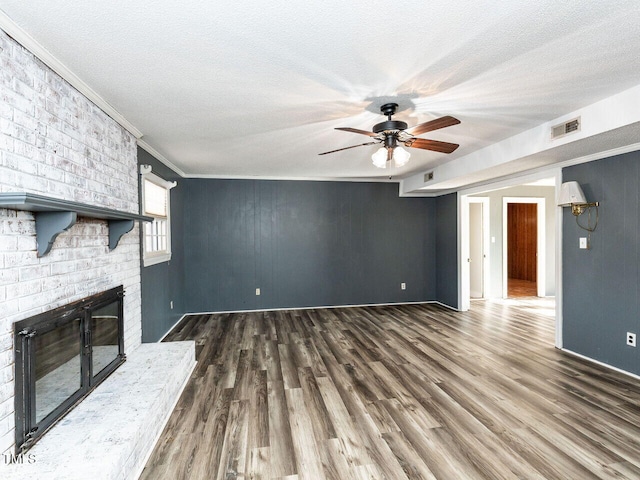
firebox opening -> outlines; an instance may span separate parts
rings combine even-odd
[[[112,289],[15,323],[14,338],[16,350],[16,390],[15,401],[16,423],[16,451],[23,452],[29,448],[53,425],[67,413],[120,365],[125,361],[123,322],[123,286]]]

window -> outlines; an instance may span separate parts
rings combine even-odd
[[[170,189],[174,187],[176,183],[167,181],[151,173],[150,167],[141,165],[142,179],[142,214],[154,218],[153,222],[144,222],[143,247],[143,266],[148,266],[171,260],[170,215]]]

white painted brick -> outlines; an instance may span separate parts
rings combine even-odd
[[[49,277],[51,273],[51,265],[41,265],[43,264],[26,267],[21,267],[19,270],[19,281],[24,282],[32,280],[41,279]]]
[[[31,251],[35,251],[37,247],[37,241],[35,236],[22,236],[18,238],[17,251],[24,252]]]
[[[25,266],[30,265],[34,265],[38,263],[38,259],[35,251],[31,252],[23,252],[19,251],[17,252],[10,252],[4,253],[5,264],[5,268]]]
[[[3,268],[0,272],[0,285],[5,285],[14,284],[19,281],[19,272],[18,268]]]
[[[15,422],[11,414],[10,414],[3,418],[0,418],[0,435],[3,435],[11,431],[15,428]]]
[[[0,236],[0,252],[8,252],[17,250],[18,246],[18,236]]]
[[[9,357],[8,358],[8,363],[3,363],[0,360],[0,367],[13,363],[13,353],[12,349],[13,345],[12,335],[8,332],[0,334],[0,352],[8,352]]]
[[[6,418],[11,417],[9,416],[13,414],[14,409],[14,405],[13,404],[15,400],[13,395],[4,401],[0,403],[0,418]]]
[[[13,120],[13,113],[14,111],[10,104],[4,102],[0,102],[0,118],[3,118],[9,120]]]
[[[15,432],[12,428],[10,431],[3,435],[0,434],[0,451],[4,459],[4,455],[10,455],[14,453],[12,448],[15,435]]]
[[[136,213],[138,208],[136,139],[68,84],[0,30],[0,192],[23,191]],[[0,210],[0,417],[8,413],[0,422],[0,451],[5,451],[13,445],[13,385],[12,323],[122,284],[125,289],[125,343],[128,350],[134,350],[141,343],[141,316],[139,250],[139,227],[125,235],[114,252],[108,250],[108,230],[105,221],[81,218],[69,231],[58,236],[50,253],[40,259],[36,254],[35,223],[33,213]]]
[[[1,352],[0,353],[0,368],[8,368],[12,369],[13,367],[12,366],[14,362],[14,355],[12,349],[7,349]],[[0,401],[2,401],[1,397]]]
[[[13,370],[13,366],[9,365],[0,368],[0,384],[5,384],[13,381],[14,377]]]
[[[42,287],[43,281],[38,279],[26,282],[20,282],[12,284],[6,286],[6,292],[8,297],[13,298],[32,297],[42,292]]]

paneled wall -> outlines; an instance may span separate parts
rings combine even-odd
[[[436,298],[439,302],[455,308],[459,308],[458,295],[458,262],[457,237],[458,233],[457,214],[458,206],[457,193],[434,198],[436,205],[436,242],[433,250],[436,254],[435,274],[437,287]]]
[[[138,163],[151,165],[154,174],[168,181],[176,181],[178,185],[170,190],[171,222],[172,257],[170,261],[141,268],[142,300],[142,342],[157,342],[181,317],[185,310],[183,298],[184,291],[183,276],[184,265],[183,258],[183,232],[185,228],[183,211],[184,207],[183,196],[184,189],[182,177],[141,148],[138,148]]]
[[[598,226],[595,232],[591,234],[591,249],[579,249],[579,237],[587,237],[587,232],[577,227],[575,218],[568,208],[563,209],[563,346],[570,350],[633,373],[640,375],[640,347],[626,346],[626,332],[632,332],[640,335],[640,151],[626,154],[563,169],[563,181],[579,181],[588,200],[600,202]],[[579,219],[586,224],[586,214]]]
[[[187,179],[182,181],[184,196],[184,260],[185,310],[194,312],[400,302],[434,300],[436,296],[435,198],[399,198],[397,184],[373,183]],[[401,283],[406,283],[406,290],[401,290]]]

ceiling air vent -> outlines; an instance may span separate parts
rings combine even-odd
[[[581,117],[576,118],[568,121],[558,125],[552,127],[551,135],[552,139],[556,139],[565,135],[579,131],[581,127]]]
[[[423,180],[425,183],[429,181],[433,180],[434,175],[432,170],[432,172],[426,173],[424,175],[424,180]]]

